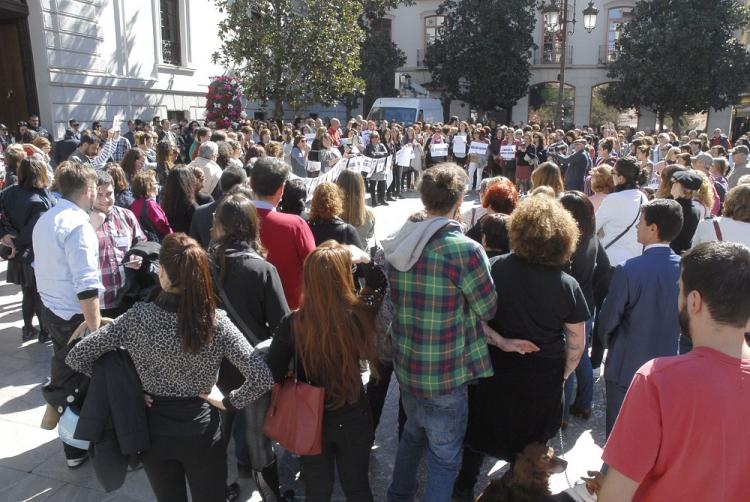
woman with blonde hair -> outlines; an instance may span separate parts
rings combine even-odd
[[[313,194],[308,222],[317,246],[328,240],[334,240],[342,244],[352,244],[361,249],[365,249],[357,231],[353,225],[345,222],[339,217],[343,210],[342,196],[341,191],[337,184],[330,182],[324,182],[317,186]]]
[[[354,226],[359,235],[361,242],[370,248],[375,234],[375,216],[371,209],[366,206],[365,201],[365,196],[366,192],[364,180],[360,173],[349,170],[343,170],[335,182],[341,190],[343,200],[342,211],[340,216],[343,221]]]
[[[710,218],[712,215],[712,209],[714,205],[714,188],[713,183],[706,174],[698,170],[693,170],[692,172],[698,175],[702,178],[701,187],[694,195],[694,201],[698,206],[701,215],[701,219]]]
[[[680,148],[676,147],[671,147],[666,153],[664,159],[654,164],[654,176],[661,176],[662,171],[668,166],[676,163],[677,157],[681,152]]]
[[[614,191],[614,181],[612,175],[612,167],[608,164],[601,164],[593,169],[591,172],[591,188],[594,193],[589,198],[593,205],[596,212],[605,198]]]
[[[543,162],[531,173],[531,183],[532,189],[542,186],[547,186],[553,189],[555,196],[559,196],[564,190],[564,185],[560,169],[554,162]]]

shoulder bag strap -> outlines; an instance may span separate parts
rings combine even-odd
[[[234,308],[230,300],[223,287],[219,285],[219,283],[216,277],[214,277],[215,283],[217,286],[219,296],[231,319],[254,346],[260,343],[260,339],[254,334],[264,332],[254,319],[250,316],[252,327],[247,324]],[[235,256],[239,256],[253,258],[261,258],[256,253],[250,252],[244,252]]]
[[[713,225],[718,241],[721,242],[723,241],[723,237],[721,229],[717,219],[712,219]]]
[[[638,210],[634,220],[625,229],[604,247],[605,250],[609,248],[623,237],[637,222],[640,216],[641,210],[641,206],[643,202],[643,198],[641,195],[641,199],[638,206]]]

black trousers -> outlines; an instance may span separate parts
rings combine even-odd
[[[71,405],[75,407],[79,407],[88,387],[88,377],[74,371],[65,364],[65,359],[70,349],[68,342],[73,333],[84,320],[83,314],[76,314],[69,321],[59,317],[43,305],[41,311],[40,323],[49,334],[52,344],[53,352],[50,369],[50,381],[42,387],[43,396],[48,403],[59,410]],[[65,444],[66,459],[79,458],[84,451]]]
[[[141,455],[144,468],[158,502],[187,502],[186,478],[190,489],[192,502],[224,502],[226,495],[226,470],[225,449],[221,434],[220,421],[217,414],[211,425],[203,434],[188,436],[168,436],[151,433],[151,448]]]
[[[455,489],[464,492],[471,491],[472,495],[485,457],[485,455],[472,449],[468,446],[464,445],[462,460],[462,464],[458,474],[454,485]]]
[[[393,194],[400,195],[401,190],[401,186],[402,172],[405,167],[394,164],[393,167],[393,179],[390,185],[387,190],[389,194]]]
[[[415,171],[410,167],[404,168],[401,174],[401,184],[403,185],[403,189],[408,191],[412,189],[413,179],[414,179]]]
[[[369,402],[372,414],[374,427],[373,428],[375,432],[378,427],[387,395],[394,368],[392,363],[380,362],[377,367],[379,378],[375,378],[371,376],[366,386],[366,395]],[[398,437],[401,438],[407,418],[401,399],[399,397],[398,424]]]
[[[29,328],[33,327],[33,317],[36,315],[39,321],[40,330],[45,331],[41,313],[42,303],[36,287],[30,286],[22,286],[22,314],[24,327]]]
[[[385,180],[374,181],[372,180],[368,180],[368,184],[371,197],[371,205],[374,206],[378,203],[385,202],[386,184]]]
[[[348,502],[371,502],[373,499],[369,483],[369,463],[373,434],[373,424],[367,399],[363,396],[356,404],[346,406],[339,410],[326,411],[324,416],[322,442],[323,450],[321,455],[301,457],[305,480],[305,500],[312,502],[327,502],[331,500],[334,484],[334,468],[337,468],[342,488]]]

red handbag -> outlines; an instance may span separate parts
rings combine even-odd
[[[282,383],[274,385],[272,392],[272,401],[267,412],[263,430],[266,436],[277,442],[286,449],[298,455],[305,456],[318,455],[322,453],[322,428],[323,424],[325,389],[308,384],[297,380],[297,357],[295,348],[294,372],[289,374]]]

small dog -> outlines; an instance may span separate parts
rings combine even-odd
[[[537,502],[551,495],[549,488],[549,478],[551,474],[563,472],[567,467],[567,462],[554,455],[554,450],[541,443],[532,443],[525,447],[511,467],[500,479],[492,481],[480,496],[476,500],[476,502]]]
[[[556,495],[552,495],[549,489],[549,478],[551,474],[564,472],[567,467],[567,462],[554,454],[554,450],[541,443],[532,443],[524,448],[510,468],[500,479],[493,480],[475,501],[479,502],[589,502],[596,501],[602,478],[601,473],[589,471],[590,478],[582,478],[585,482]]]

